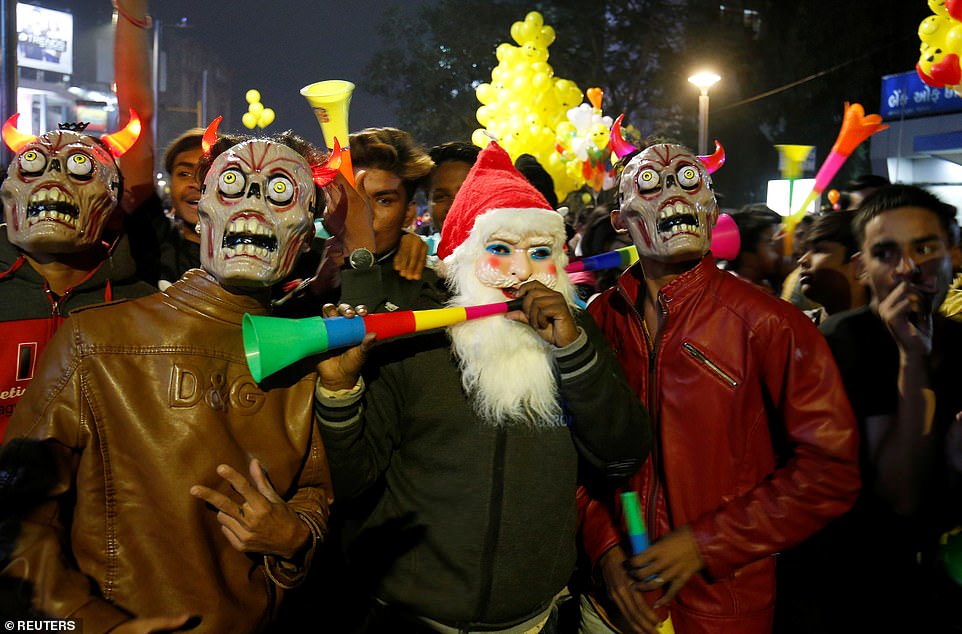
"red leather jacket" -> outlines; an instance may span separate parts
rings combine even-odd
[[[639,492],[651,541],[684,524],[692,529],[707,568],[687,582],[670,608],[673,623],[678,633],[750,633],[771,631],[775,588],[773,555],[802,541],[852,505],[859,489],[856,423],[832,355],[820,333],[800,310],[717,268],[709,256],[661,289],[658,300],[666,320],[657,341],[648,343],[636,302],[645,289],[638,264],[622,274],[617,285],[593,301],[588,309],[613,346],[629,381],[649,409],[656,441],[650,458],[626,485]],[[626,539],[618,490],[598,491],[579,490],[582,544],[594,566],[602,554]]]

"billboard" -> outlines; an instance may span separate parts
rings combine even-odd
[[[962,98],[949,88],[937,88],[924,84],[915,70],[897,74],[882,76],[880,114],[885,121],[940,114],[962,110]]]
[[[72,75],[73,18],[71,14],[26,4],[17,3],[17,19],[18,41],[17,50],[19,66]]]

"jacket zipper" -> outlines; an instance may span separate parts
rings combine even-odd
[[[493,574],[494,560],[499,538],[504,492],[504,475],[507,435],[505,431],[499,430],[496,437],[493,464],[493,478],[491,492],[489,521],[482,562],[481,587],[481,593],[479,597],[478,608],[474,621],[481,622],[489,606],[493,589]]]
[[[656,502],[660,489],[660,448],[659,439],[660,418],[658,414],[658,402],[656,385],[656,362],[659,347],[648,329],[645,325],[644,318],[639,312],[634,301],[627,301],[642,327],[643,333],[649,355],[647,389],[649,418],[652,425],[654,441],[652,445],[650,457],[652,465],[652,489],[645,508],[645,521],[648,532],[653,537],[657,536],[656,516]],[[660,312],[666,324],[668,316],[668,312],[659,293],[657,300]]]
[[[692,357],[701,363],[721,379],[732,388],[738,387],[738,381],[732,377],[711,360],[702,352],[689,342],[683,342],[682,346]]]

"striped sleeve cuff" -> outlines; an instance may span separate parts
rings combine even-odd
[[[579,328],[579,335],[577,339],[567,346],[552,351],[558,365],[561,380],[566,381],[575,379],[591,369],[598,361],[597,353],[587,336],[584,330]]]
[[[315,390],[314,408],[315,414],[324,426],[334,428],[342,428],[352,425],[360,419],[362,408],[361,400],[364,394],[364,385],[363,378],[359,378],[358,382],[353,389],[332,391],[321,386],[319,380],[316,385]]]

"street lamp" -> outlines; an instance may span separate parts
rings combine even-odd
[[[698,123],[698,151],[699,155],[708,155],[708,121],[709,99],[708,92],[711,87],[720,80],[720,76],[710,71],[701,71],[689,77],[688,81],[696,86],[700,89]]]

